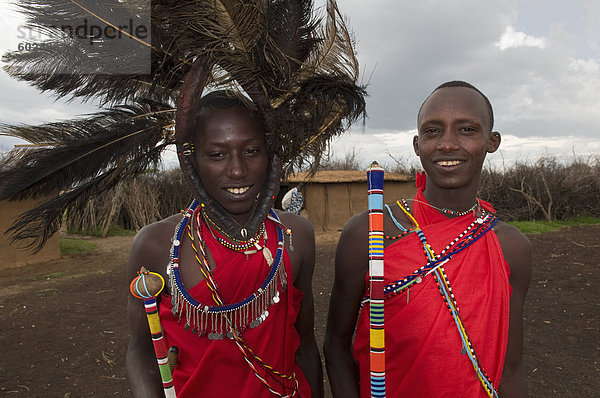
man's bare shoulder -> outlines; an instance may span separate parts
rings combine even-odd
[[[147,269],[163,268],[168,261],[171,245],[171,241],[176,228],[182,217],[179,213],[162,220],[155,222],[140,229],[133,240],[130,250],[129,257],[129,267],[133,267],[129,272],[134,272],[139,268],[139,264],[145,265]]]
[[[493,227],[504,252],[508,251],[513,252],[531,252],[531,243],[527,237],[516,227],[500,221]]]
[[[312,223],[306,218],[296,214],[276,209],[275,208],[275,212],[283,224],[288,227],[292,229],[293,233],[299,233],[311,235],[314,235],[314,231]]]
[[[368,237],[369,221],[369,212],[370,211],[366,210],[356,215],[351,217],[345,224],[342,231],[342,235],[339,239],[346,238],[354,238],[365,235],[364,236]]]
[[[516,288],[523,292],[523,296],[527,290],[530,281],[532,269],[532,245],[528,238],[524,235],[515,227],[500,221],[495,225],[494,229],[501,247],[503,255],[509,265],[511,273],[511,284],[514,290]]]
[[[177,226],[183,217],[179,214],[177,214],[167,218],[157,221],[142,228],[136,235],[132,244],[137,244],[143,246],[147,246],[152,244],[159,240],[163,240],[164,236],[169,236],[169,238],[173,235]]]

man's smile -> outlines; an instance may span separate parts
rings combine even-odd
[[[457,160],[442,160],[440,161],[436,161],[435,164],[446,167],[452,166],[456,166],[464,162],[465,161]]]
[[[236,187],[226,188],[227,191],[233,194],[238,195],[243,194],[249,190],[251,188],[248,186],[244,186],[246,187]]]

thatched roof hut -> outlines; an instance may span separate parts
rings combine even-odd
[[[341,229],[349,218],[367,209],[367,180],[365,171],[345,170],[338,170],[334,171],[320,171],[309,178],[307,173],[301,172],[292,175],[281,184],[281,192],[284,193],[296,186],[303,184],[301,188],[304,198],[304,208],[303,213],[312,223],[315,230],[331,231]],[[413,177],[403,174],[392,173],[386,172],[384,178],[384,201],[389,202],[402,198],[412,198],[416,190]]]

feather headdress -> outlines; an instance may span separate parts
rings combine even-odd
[[[1,134],[19,137],[39,146],[12,150],[0,172],[0,200],[51,197],[38,207],[22,215],[9,230],[12,240],[26,240],[32,249],[39,249],[59,227],[65,210],[76,208],[92,197],[139,173],[159,161],[162,151],[177,140],[175,135],[185,137],[197,102],[203,92],[224,88],[243,93],[253,101],[268,131],[268,144],[273,162],[281,161],[284,173],[305,165],[307,158],[317,164],[331,137],[341,132],[365,112],[364,89],[357,85],[358,65],[353,49],[353,40],[334,0],[327,0],[323,17],[314,16],[312,0],[112,0],[100,2],[85,0],[23,0],[18,5],[27,16],[27,27],[48,37],[25,52],[11,52],[4,55],[5,69],[9,74],[43,91],[52,91],[59,98],[93,100],[102,106],[98,113],[67,121],[36,126],[3,126]],[[70,21],[85,22],[88,35],[78,36],[76,31],[67,29]],[[146,35],[134,35],[130,26],[146,26]],[[117,48],[112,45],[116,36],[123,40]],[[140,61],[145,59],[148,63],[140,70]],[[102,27],[92,32],[91,24]]]

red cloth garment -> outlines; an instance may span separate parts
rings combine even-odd
[[[386,392],[388,397],[488,397],[467,355],[461,354],[462,344],[455,322],[440,293],[432,273],[409,289],[409,293],[404,292],[384,301],[386,377]],[[504,258],[495,232],[491,229],[472,245],[454,256],[443,266],[455,296],[463,323],[482,367],[497,390],[501,378],[508,337],[510,295],[512,290],[509,284],[510,269]],[[437,255],[454,239],[469,226],[473,219],[471,214],[449,219],[429,205],[422,192],[425,182],[422,175],[418,180],[418,191],[411,205],[413,214],[434,251]],[[408,275],[426,263],[423,246],[414,232],[385,248],[384,254],[385,280],[386,285]],[[361,397],[370,397],[369,346],[369,304],[361,308],[354,345],[354,354],[359,364]],[[494,211],[489,203],[480,201],[485,210]]]
[[[206,336],[202,337],[184,329],[184,321],[178,322],[172,312],[171,297],[163,293],[159,311],[161,323],[168,346],[177,346],[179,350],[178,361],[173,373],[177,398],[196,397],[273,397],[268,389],[255,375],[233,340],[226,338],[222,340],[209,340]],[[283,292],[279,284],[280,301],[268,307],[269,315],[257,328],[248,328],[241,334],[253,353],[276,370],[287,375],[295,374],[299,384],[299,397],[310,397],[310,388],[301,370],[295,362],[295,355],[301,338],[294,327],[303,293],[294,287],[289,257],[284,250],[283,264],[288,278],[287,289]],[[213,275],[225,304],[235,303],[246,298],[260,286],[267,276],[269,268],[262,254],[246,255],[235,252],[222,246],[208,233],[204,233],[207,246],[217,265]],[[211,306],[215,305],[205,281],[189,289],[190,294],[203,304]],[[277,243],[277,234],[275,224],[269,220],[265,220],[269,248],[275,258]],[[266,378],[276,391],[290,393],[292,388],[284,389],[253,361],[262,377]],[[193,253],[188,240],[183,239],[184,256]],[[293,382],[288,382],[286,386],[293,387]]]

